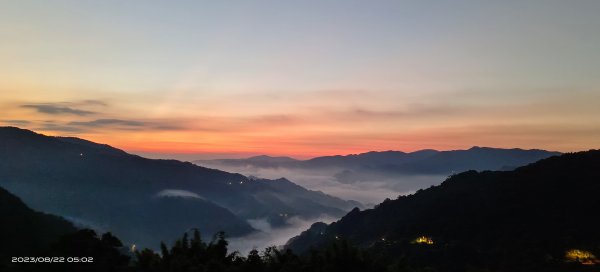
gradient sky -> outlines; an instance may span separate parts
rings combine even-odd
[[[538,148],[569,152],[600,147],[600,1],[553,1],[209,1],[18,1],[0,1],[0,124],[32,129],[45,134],[76,136],[108,144],[136,153],[170,157],[234,157],[258,154],[289,155],[302,158],[321,155],[355,153],[376,150],[460,149],[475,146]]]

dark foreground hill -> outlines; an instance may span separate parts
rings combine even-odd
[[[23,256],[40,250],[57,241],[60,236],[73,232],[77,229],[71,223],[64,219],[56,216],[35,211],[26,206],[19,198],[11,194],[3,188],[0,187],[0,259],[4,261],[10,257],[15,256]]]
[[[204,233],[211,234],[222,230],[231,236],[239,236],[254,231],[245,219],[266,219],[273,225],[284,225],[287,218],[298,216],[307,218],[323,215],[341,216],[354,207],[356,203],[346,201],[318,192],[308,190],[285,179],[272,180],[250,179],[242,175],[229,173],[172,160],[152,160],[129,154],[119,149],[75,138],[51,137],[12,127],[1,127],[0,132],[0,185],[18,196],[33,209],[62,216],[80,225],[103,231],[112,231],[127,242],[156,247],[161,240],[170,241],[191,228],[198,228]]]
[[[318,224],[289,241],[287,247],[298,252],[305,252],[310,248],[319,248],[337,240],[347,240],[379,257],[383,261],[395,261],[410,267],[430,267],[442,271],[564,271],[566,265],[582,265],[577,269],[600,270],[593,255],[600,256],[600,161],[600,151],[595,150],[549,158],[513,171],[469,171],[452,176],[440,185],[394,200],[388,200],[371,209],[363,211],[355,209],[340,220],[329,225]]]
[[[90,229],[79,230],[71,223],[60,217],[35,211],[28,207],[16,196],[0,187],[0,271],[6,272],[63,271],[101,272],[108,271],[124,271],[129,264],[130,257],[125,254],[126,250],[119,239],[108,232],[100,236]],[[54,263],[50,263],[52,259]]]

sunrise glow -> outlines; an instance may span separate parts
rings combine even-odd
[[[536,148],[561,151],[576,151],[600,146],[600,75],[600,56],[593,44],[600,43],[599,24],[595,13],[581,5],[577,13],[556,14],[569,9],[567,2],[554,2],[544,9],[517,1],[500,9],[493,4],[465,5],[406,3],[388,1],[376,6],[365,2],[297,3],[291,5],[242,2],[234,7],[219,3],[181,5],[156,2],[129,1],[115,5],[102,2],[68,1],[53,5],[20,1],[1,5],[3,43],[0,47],[1,64],[0,101],[3,112],[0,125],[21,127],[52,135],[75,136],[112,145],[134,153],[153,154],[198,154],[234,157],[262,154],[285,155],[302,158],[324,155],[357,153],[375,150],[459,149],[474,146]],[[132,16],[132,10],[144,10]]]

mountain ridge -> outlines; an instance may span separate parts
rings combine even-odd
[[[262,179],[250,179],[242,175],[198,166],[191,163],[172,160],[153,160],[130,154],[112,147],[76,138],[52,137],[13,127],[0,128],[0,184],[21,198],[34,209],[76,219],[82,222],[91,222],[97,227],[109,229],[128,242],[135,242],[155,247],[160,240],[174,238],[187,229],[200,226],[204,233],[213,233],[223,230],[232,236],[245,235],[255,230],[245,221],[251,219],[266,219],[274,226],[284,226],[287,220],[281,214],[306,218],[317,217],[323,214],[338,216],[353,208],[356,204],[297,186],[287,179],[275,181]],[[160,192],[166,190],[183,193],[177,198],[161,197]],[[140,230],[151,230],[146,233]]]
[[[392,255],[401,253],[408,262],[414,264],[422,263],[437,264],[438,269],[448,271],[463,271],[469,265],[475,266],[479,263],[488,263],[490,270],[505,268],[516,263],[541,262],[552,266],[552,262],[564,262],[565,252],[572,249],[589,250],[598,255],[600,249],[595,242],[600,240],[600,236],[596,231],[600,226],[600,220],[591,214],[600,208],[600,200],[596,197],[600,189],[600,171],[597,167],[600,162],[600,150],[591,150],[547,158],[511,171],[468,171],[451,176],[440,185],[421,190],[414,194],[385,201],[374,208],[361,211],[354,209],[339,220],[329,225],[317,224],[288,242],[287,247],[296,251],[305,252],[312,247],[318,248],[338,239],[345,239],[363,248],[371,249],[374,254]],[[414,244],[420,236],[432,241],[431,246]]]
[[[506,156],[505,161],[512,156],[514,157],[510,159],[519,159],[519,156],[528,156],[532,157],[534,162],[537,159],[561,154],[560,152],[537,149],[505,148],[498,148],[474,146],[468,149],[462,149],[442,151],[431,149],[426,149],[409,152],[391,150],[383,151],[372,151],[355,154],[325,156],[312,158],[304,160],[299,160],[288,157],[274,157],[266,155],[262,155],[245,158],[233,159],[197,160],[192,162],[196,164],[203,165],[203,164],[216,166],[220,164],[227,165],[272,168],[316,168],[335,167],[358,168],[376,165],[384,170],[386,165],[389,169],[391,166],[398,167],[408,163],[410,167],[404,167],[407,169],[390,169],[399,172],[405,172],[409,173],[416,172],[428,172],[421,169],[426,167],[421,165],[432,164],[426,161],[434,159],[442,160],[446,157],[454,157],[472,153],[477,153],[484,156],[488,153],[493,155],[498,154]],[[497,169],[506,166],[513,166],[511,165],[498,165]],[[497,170],[495,169],[473,169],[476,170]],[[420,167],[421,171],[417,171]]]

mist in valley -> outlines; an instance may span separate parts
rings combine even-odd
[[[378,172],[358,172],[336,167],[313,169],[274,167],[238,166],[225,165],[221,164],[206,164],[199,164],[199,165],[229,172],[238,173],[248,176],[269,179],[285,178],[310,190],[318,191],[347,200],[354,200],[363,203],[365,206],[370,207],[381,202],[387,198],[393,199],[401,195],[411,194],[420,189],[428,188],[433,185],[437,185],[444,181],[447,177],[446,175],[415,175],[393,174]]]
[[[277,228],[272,227],[268,220],[262,219],[247,220],[253,228],[257,229],[257,231],[246,236],[238,237],[228,238],[230,251],[237,251],[243,255],[247,255],[251,250],[255,249],[261,251],[268,247],[274,246],[279,247],[285,244],[289,239],[298,235],[303,231],[308,230],[313,223],[318,222],[330,223],[340,219],[326,215],[321,215],[323,216],[308,219],[304,219],[296,216],[289,218],[286,222],[286,226]]]
[[[401,195],[411,194],[418,190],[439,184],[447,177],[442,175],[387,175],[380,173],[354,173],[344,169],[338,168],[305,169],[293,168],[274,167],[265,168],[250,166],[208,165],[204,166],[230,172],[238,173],[248,176],[269,179],[285,178],[310,190],[321,191],[327,194],[347,200],[355,200],[361,202],[365,208],[370,208],[388,198],[394,199]],[[252,249],[263,250],[267,247],[284,245],[290,239],[309,229],[311,225],[317,222],[332,223],[340,218],[324,215],[320,217],[310,218],[290,217],[284,227],[274,227],[265,219],[248,220],[251,226],[258,230],[250,235],[229,239],[231,250],[246,254]]]

